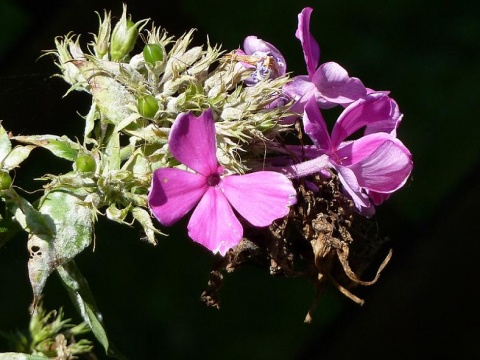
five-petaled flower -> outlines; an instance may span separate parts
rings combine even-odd
[[[227,175],[223,167],[219,165],[216,155],[215,125],[212,111],[208,108],[197,118],[191,112],[179,114],[172,127],[168,142],[170,151],[176,159],[195,172],[174,168],[161,168],[154,171],[150,193],[148,199],[150,208],[154,215],[163,225],[168,226],[176,222],[196,206],[188,224],[188,233],[193,240],[203,245],[213,252],[218,252],[223,255],[231,248],[239,243],[243,235],[243,228],[232,207],[253,226],[260,227],[269,226],[274,220],[287,216],[290,206],[296,202],[296,191],[288,178],[276,172],[262,171],[241,175]]]
[[[298,27],[295,35],[300,41],[303,49],[308,75],[295,76],[290,83],[286,84],[283,88],[284,92],[295,101],[292,111],[302,113],[306,103],[312,96],[316,99],[318,106],[322,108],[329,108],[339,104],[344,106],[349,104],[358,99],[363,97],[367,94],[367,90],[363,84],[358,78],[350,77],[345,69],[335,62],[328,62],[318,66],[320,58],[320,52],[319,45],[310,33],[310,16],[313,8],[306,7],[298,16]]]
[[[316,158],[325,160],[323,164],[336,170],[346,193],[352,198],[358,211],[363,215],[370,216],[374,214],[374,205],[378,205],[388,198],[392,193],[402,187],[410,175],[413,165],[411,154],[402,142],[396,138],[396,130],[400,123],[402,116],[395,101],[385,93],[379,92],[369,94],[363,99],[359,99],[347,107],[339,117],[334,126],[330,137],[325,123],[314,97],[307,102],[303,119],[305,131],[313,141],[314,145],[303,149],[306,156],[312,159]],[[364,126],[364,135],[356,140],[345,140]],[[322,164],[321,160],[313,163]]]

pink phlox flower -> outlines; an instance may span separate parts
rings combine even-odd
[[[249,36],[244,39],[243,49],[236,49],[235,56],[239,61],[239,65],[249,69],[254,69],[249,78],[244,81],[247,85],[254,85],[267,78],[273,79],[285,75],[286,71],[286,63],[284,58],[280,51],[273,45],[254,36]]]
[[[168,226],[173,224],[195,208],[188,224],[188,233],[191,238],[215,253],[219,252],[222,256],[232,247],[239,243],[243,235],[243,228],[233,210],[234,209],[253,226],[260,227],[268,226],[276,219],[286,216],[289,211],[289,206],[296,202],[296,191],[288,178],[276,172],[260,171],[243,175],[227,175],[223,167],[219,165],[216,155],[215,125],[211,108],[203,112],[198,118],[191,113],[183,113],[178,115],[171,129],[168,142],[171,153],[179,161],[195,172],[174,168],[160,168],[154,172],[148,200],[151,211],[161,224]]]
[[[367,90],[363,84],[358,78],[350,77],[345,69],[335,62],[328,62],[319,66],[320,54],[320,49],[318,44],[310,32],[310,18],[313,8],[307,7],[298,15],[298,27],[295,35],[300,41],[303,49],[308,75],[295,76],[290,83],[286,84],[283,88],[284,92],[295,101],[292,111],[302,113],[306,103],[310,98],[314,97],[319,107],[324,108],[330,108],[339,104],[345,106],[360,98],[364,97],[367,93]]]
[[[336,170],[345,192],[352,198],[358,211],[363,215],[370,216],[374,214],[374,205],[378,205],[388,198],[392,193],[402,187],[406,182],[413,168],[412,156],[410,152],[401,141],[396,138],[396,130],[402,118],[396,102],[383,92],[369,94],[364,98],[358,100],[346,107],[334,125],[330,137],[327,127],[314,97],[306,103],[303,120],[305,131],[313,141],[314,145],[303,150],[310,158],[319,157],[327,157],[328,166]],[[357,140],[346,140],[353,134],[365,126],[364,135]]]

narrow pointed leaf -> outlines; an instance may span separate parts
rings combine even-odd
[[[120,169],[121,160],[120,151],[120,141],[118,132],[113,132],[109,138],[107,146],[105,150],[105,155],[102,161],[104,161],[103,168],[103,175],[108,176],[111,171],[118,170]]]
[[[47,149],[51,152],[58,157],[72,161],[76,159],[78,152],[82,148],[79,144],[71,140],[66,136],[61,137],[54,135],[34,135],[30,136],[17,136],[12,138],[22,143],[32,144]]]
[[[111,356],[121,360],[126,359],[123,355],[119,353],[109,341],[103,323],[102,316],[96,305],[92,293],[86,280],[81,273],[75,262],[72,260],[57,268],[57,272],[66,289],[69,296],[82,317],[83,321],[89,326],[96,338],[104,348],[106,353]]]

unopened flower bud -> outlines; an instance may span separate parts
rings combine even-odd
[[[96,163],[94,159],[89,155],[84,154],[79,156],[78,157],[75,162],[75,166],[78,172],[94,172],[96,169]]]
[[[162,46],[158,44],[146,44],[143,50],[144,61],[154,66],[157,62],[159,62],[163,61],[164,55],[164,50]]]
[[[147,95],[139,98],[137,104],[137,109],[140,115],[146,118],[150,119],[154,117],[159,108],[158,102],[156,98],[151,95]]]
[[[8,172],[1,170],[0,173],[0,190],[5,190],[9,189],[12,184],[12,179]]]
[[[111,33],[111,16],[110,12],[104,11],[104,17],[103,21],[98,13],[100,24],[98,34],[95,38],[94,48],[98,57],[103,58],[104,55],[108,53],[109,45],[109,41]]]
[[[126,57],[133,49],[140,31],[149,19],[144,20],[134,23],[129,17],[127,20],[126,6],[124,5],[123,9],[123,13],[121,18],[114,28],[112,32],[111,40],[110,51],[111,60],[115,61],[119,61]]]

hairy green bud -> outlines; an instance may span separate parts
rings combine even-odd
[[[135,24],[129,17],[127,20],[126,5],[124,5],[123,10],[122,16],[119,21],[115,26],[112,32],[110,50],[110,54],[111,60],[116,61],[120,61],[126,57],[133,49],[134,47],[140,31],[148,21],[148,19],[140,21]]]

